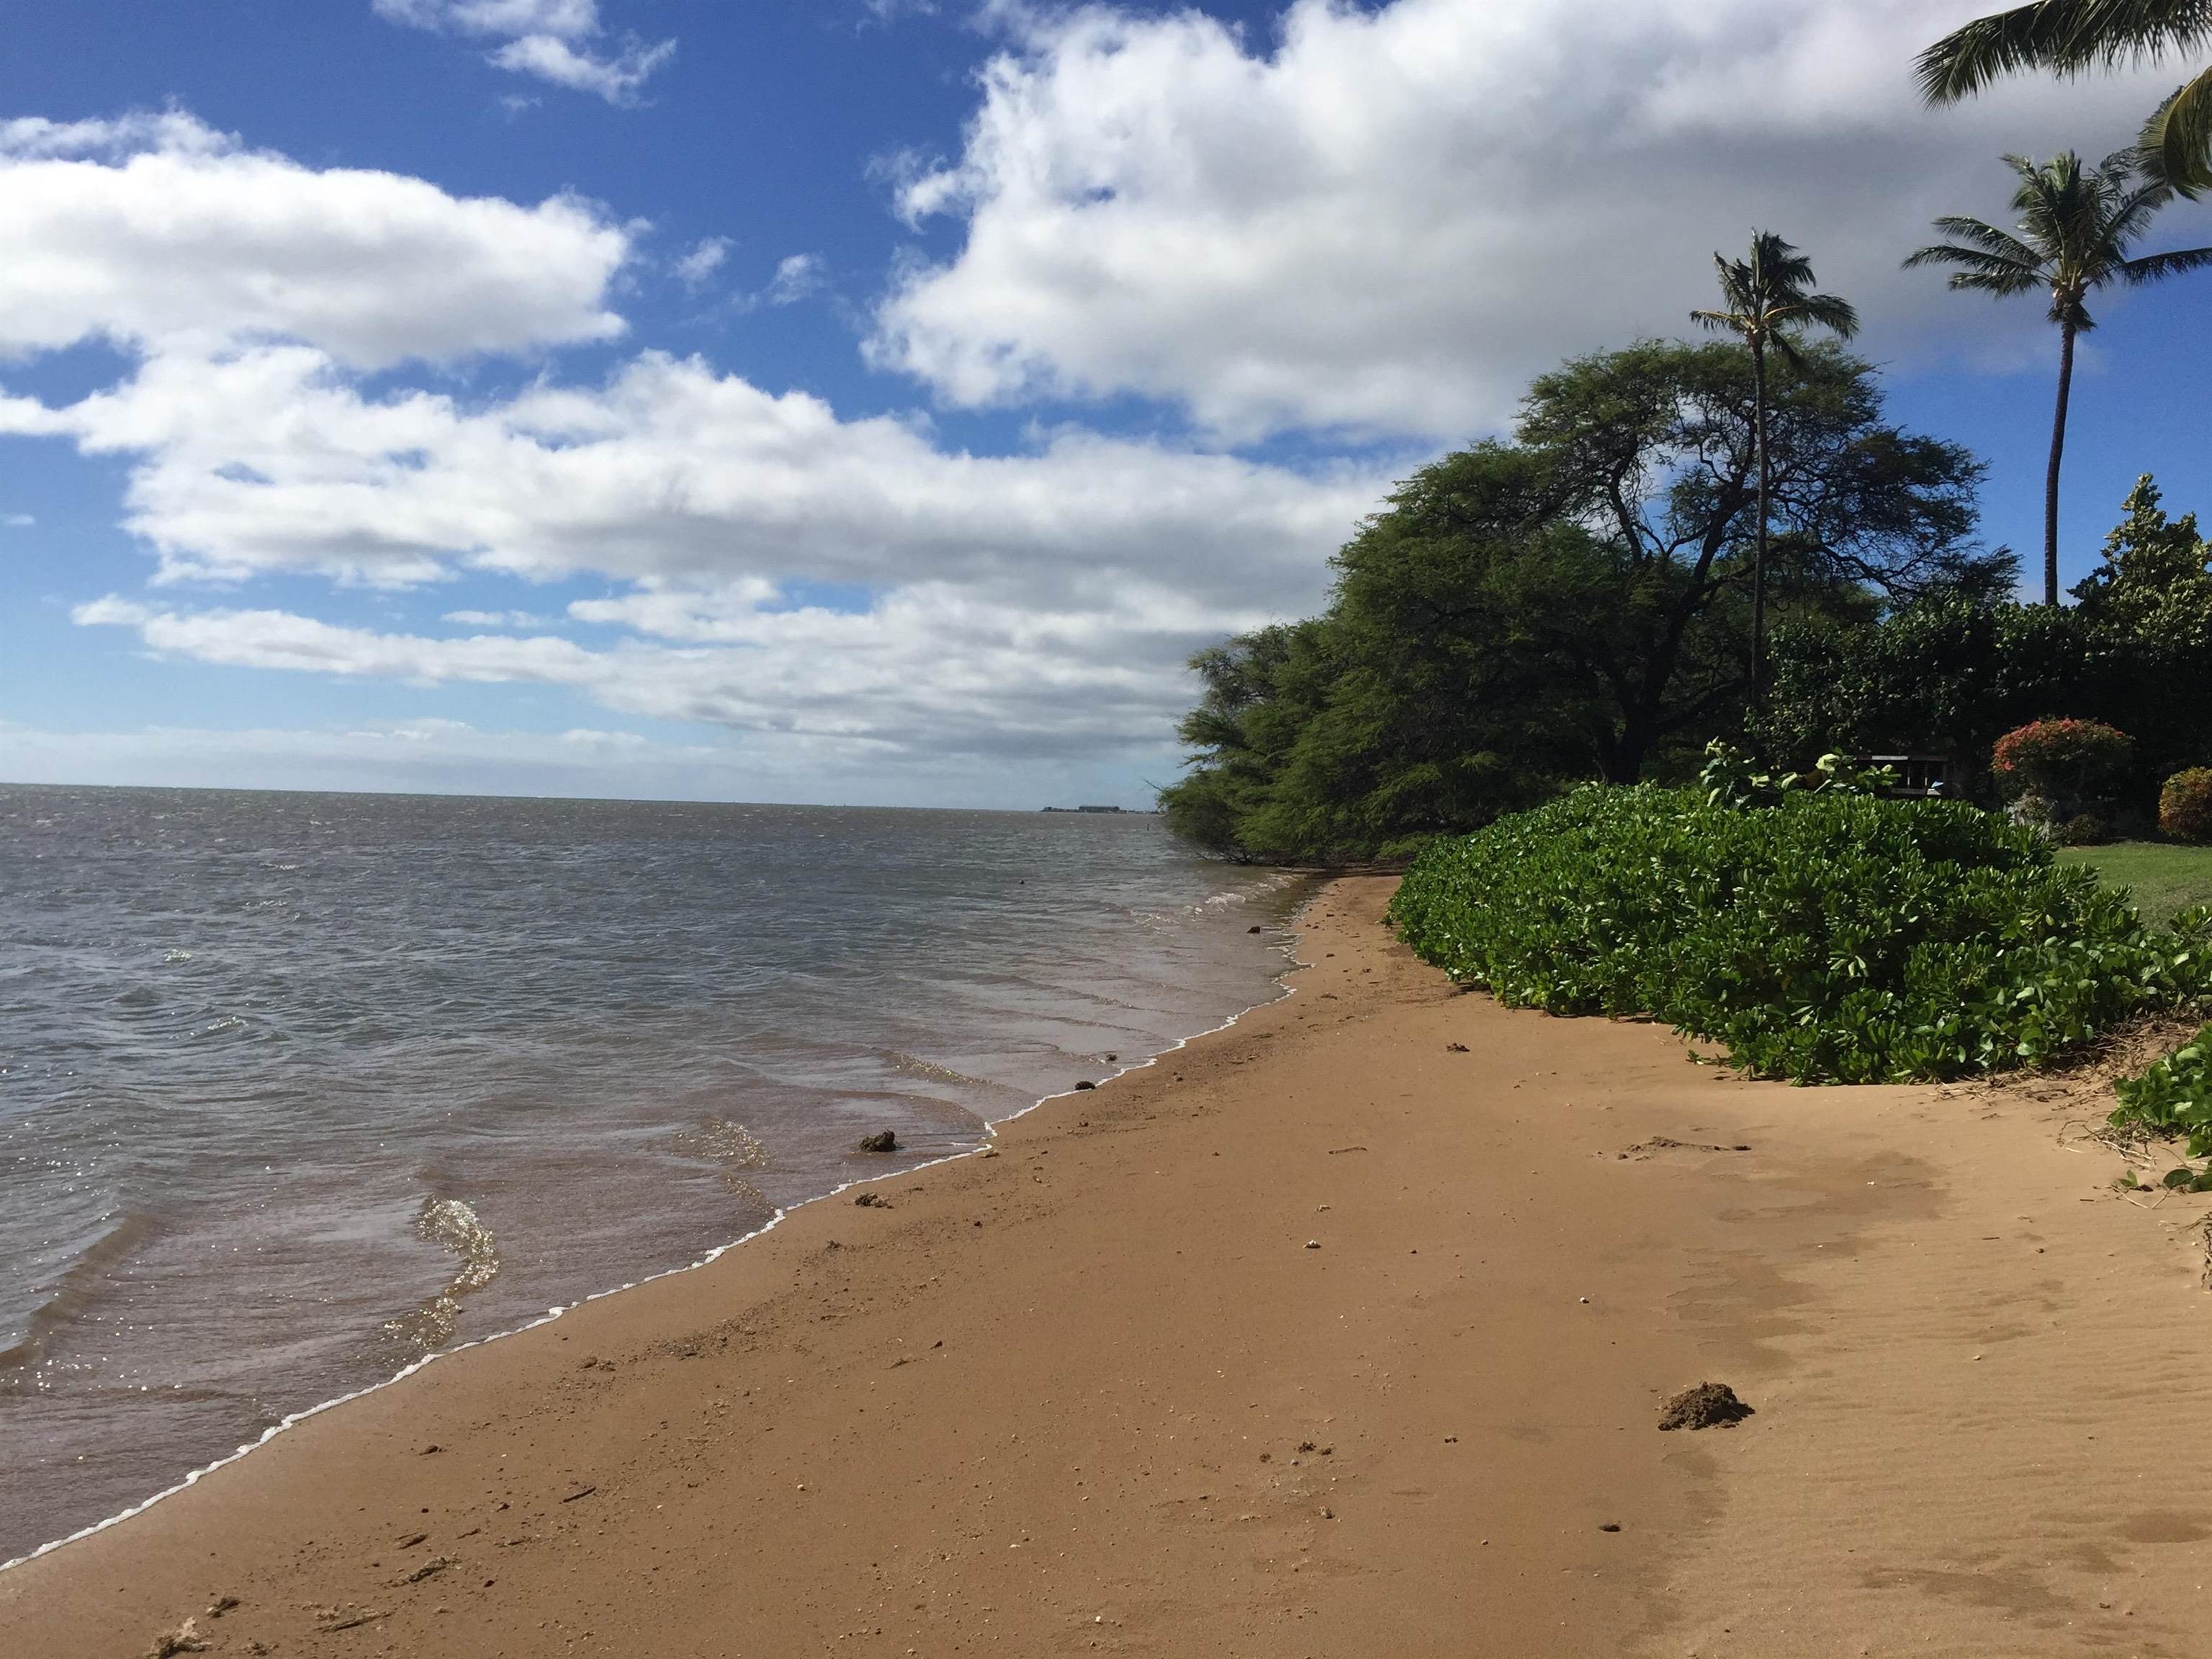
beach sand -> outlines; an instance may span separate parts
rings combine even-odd
[[[1664,1029],[1503,1010],[1413,961],[1380,923],[1389,881],[1347,878],[1327,888],[1306,915],[1295,994],[1142,1071],[1006,1126],[995,1152],[878,1182],[885,1208],[827,1199],[709,1266],[603,1300],[321,1415],[132,1520],[0,1576],[0,1654],[122,1659],[192,1617],[212,1653],[313,1656],[1578,1655],[2205,1654],[2212,1513],[2191,1454],[2212,1399],[2212,1323],[2197,1199],[2128,1200],[2112,1192],[2118,1157],[2081,1139],[2094,1093],[2069,1087],[1796,1090],[1698,1067]],[[1706,1378],[1730,1383],[1757,1413],[1735,1428],[1659,1432],[1661,1399]]]

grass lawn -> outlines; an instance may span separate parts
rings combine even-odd
[[[2192,904],[2212,903],[2212,848],[2148,842],[2124,842],[2106,846],[2058,849],[2059,859],[2091,865],[2108,885],[2130,887],[2139,912],[2146,921],[2156,924],[2168,921],[2179,909]]]

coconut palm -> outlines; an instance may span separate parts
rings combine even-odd
[[[1856,332],[1857,320],[1853,307],[1841,298],[1810,291],[1815,279],[1808,259],[1774,233],[1754,231],[1747,259],[1730,260],[1714,253],[1724,310],[1692,312],[1692,319],[1714,331],[1735,333],[1747,344],[1753,362],[1758,469],[1755,552],[1753,570],[1753,642],[1749,678],[1752,700],[1757,703],[1762,690],[1765,634],[1765,569],[1768,546],[1771,483],[1768,433],[1767,359],[1771,349],[1794,368],[1801,362],[1793,337],[1807,326],[1824,327],[1843,339]]]
[[[1919,84],[1930,104],[1946,104],[1972,95],[2002,76],[2037,68],[2069,76],[2089,69],[2111,69],[2176,52],[2212,48],[2212,0],[2038,0],[1969,22],[1922,52],[1917,65]],[[2145,171],[2189,195],[2212,186],[2212,66],[2183,85],[2154,114],[2141,137]]]
[[[2051,605],[2058,604],[2057,522],[2060,477],[2076,337],[2096,325],[2084,302],[2090,292],[2117,281],[2137,285],[2212,264],[2212,246],[2130,258],[2127,252],[2175,192],[2171,184],[2140,176],[2138,153],[2122,150],[2089,171],[2070,150],[2039,165],[2019,155],[2005,156],[2020,180],[2011,204],[2020,220],[2010,233],[1969,217],[1936,219],[1936,228],[1955,240],[1923,247],[1904,262],[1908,268],[1926,264],[1953,265],[1949,287],[2002,296],[2047,289],[2051,295],[2050,319],[2061,331],[2058,389],[2046,476],[2045,526],[2045,599]]]

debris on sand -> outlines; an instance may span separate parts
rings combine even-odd
[[[1682,1150],[1711,1152],[1748,1152],[1753,1149],[1748,1144],[1740,1143],[1723,1145],[1680,1141],[1662,1134],[1629,1146],[1616,1154],[1616,1158],[1622,1160],[1647,1158],[1655,1152],[1668,1150]]]
[[[1731,1426],[1754,1413],[1753,1409],[1739,1399],[1729,1385],[1706,1381],[1669,1397],[1662,1403],[1659,1427],[1662,1431],[1686,1429],[1693,1431],[1715,1426]]]
[[[198,1635],[196,1619],[188,1618],[176,1629],[157,1634],[149,1650],[150,1659],[173,1659],[175,1655],[209,1651],[212,1643]]]
[[[1079,1080],[1074,1086],[1076,1091],[1080,1091],[1094,1090],[1097,1086],[1094,1081],[1089,1080]]]
[[[865,1136],[857,1143],[857,1150],[865,1153],[892,1153],[900,1150],[895,1132],[885,1130]]]
[[[885,1199],[872,1192],[864,1192],[855,1196],[854,1201],[856,1206],[884,1209],[887,1210],[892,1207]]]
[[[323,1609],[323,1615],[316,1628],[322,1633],[337,1633],[357,1628],[387,1619],[392,1615],[388,1610],[351,1609],[338,1607]]]

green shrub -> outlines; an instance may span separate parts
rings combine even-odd
[[[2212,1025],[2208,1025],[2190,1042],[2154,1063],[2139,1077],[2118,1080],[2114,1087],[2121,1103],[2110,1120],[2116,1126],[2141,1127],[2160,1132],[2188,1134],[2188,1156],[2199,1158],[2212,1151]]]
[[[2193,768],[2175,774],[2166,780],[2160,791],[2159,814],[2160,830],[2176,840],[2196,843],[2212,842],[2212,768]]]
[[[2056,827],[2053,837],[2058,844],[2069,847],[2106,846],[2116,839],[2116,833],[2111,823],[2101,816],[2093,813],[2076,814]]]
[[[1391,918],[1414,950],[1461,981],[1486,987],[1504,1002],[1565,1014],[1650,1015],[1726,1048],[1730,1062],[1761,1075],[1850,1082],[1942,1078],[2050,1060],[2108,1030],[2130,1013],[2202,994],[2212,922],[2194,915],[2188,938],[2154,933],[2087,869],[2057,864],[2035,832],[1961,803],[1797,793],[1748,811],[1649,787],[1585,789],[1467,836],[1434,842],[1409,871],[1392,905]]]
[[[1991,774],[2008,797],[2027,793],[2074,799],[2099,795],[2124,778],[2133,753],[2133,741],[2119,730],[2094,720],[2044,719],[2012,730],[1998,738],[1992,751]]]

